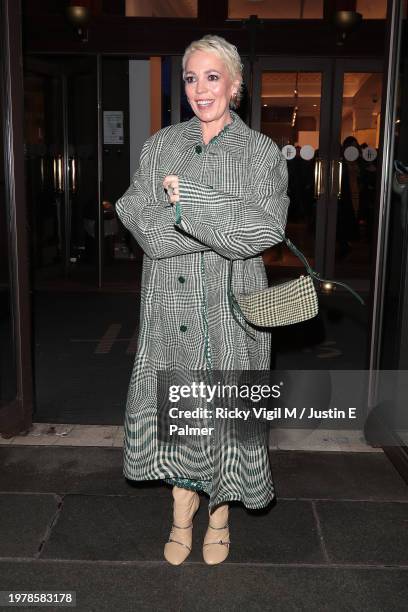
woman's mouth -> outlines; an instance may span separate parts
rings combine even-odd
[[[205,108],[211,105],[214,101],[215,100],[197,100],[196,103],[199,108]]]

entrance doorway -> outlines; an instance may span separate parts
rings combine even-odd
[[[366,302],[365,308],[350,294],[333,285],[325,285],[326,296],[322,302],[322,315],[325,319],[325,331],[320,342],[309,352],[309,367],[325,367],[345,369],[365,369],[368,365],[370,334],[372,276],[377,242],[376,210],[378,177],[377,162],[381,144],[379,140],[382,87],[382,62],[374,60],[298,58],[261,58],[255,63],[253,83],[252,127],[266,134],[276,141],[286,158],[288,165],[290,206],[286,233],[301,250],[322,278],[346,282],[361,294]],[[265,260],[272,278],[297,274],[304,269],[299,259],[283,246],[265,253]],[[282,344],[290,339],[292,330],[280,330]]]
[[[137,335],[137,274],[127,258],[118,265],[117,238],[120,230],[111,199],[118,195],[115,182],[129,183],[129,156],[123,145],[108,145],[102,151],[100,100],[104,99],[106,109],[112,109],[108,97],[111,90],[123,112],[120,84],[125,73],[113,66],[108,75],[119,73],[118,83],[105,78],[106,93],[102,96],[103,68],[99,57],[30,56],[26,58],[24,76],[25,104],[26,189],[30,244],[30,265],[32,292],[32,329],[34,365],[34,422],[50,423],[112,425],[122,425],[127,390]],[[102,193],[103,156],[111,161],[106,166],[108,188]]]
[[[136,152],[130,144],[131,116],[144,117],[143,113],[130,108],[131,84],[136,62],[129,57],[103,57],[77,58],[28,58],[26,76],[26,124],[38,126],[27,135],[28,198],[33,220],[34,304],[36,347],[36,421],[122,424],[126,391],[137,341],[141,251],[129,234],[112,213],[112,206],[129,184]],[[372,257],[377,242],[375,212],[382,74],[381,62],[308,58],[258,58],[251,78],[245,61],[245,83],[252,83],[251,104],[238,109],[243,119],[275,140],[288,160],[290,204],[287,233],[323,278],[345,281],[366,298],[365,308],[351,294],[333,288],[321,296],[319,317],[305,323],[273,330],[274,367],[285,369],[366,369],[371,339],[369,334]],[[161,59],[162,126],[187,119],[179,57]],[[265,253],[264,258],[270,282],[294,277],[303,271],[301,262],[280,244]],[[122,129],[110,135],[112,139],[123,133],[124,143],[109,141],[100,117],[114,118],[123,115]],[[50,373],[62,383],[51,393],[48,383]],[[149,72],[146,60],[137,72],[139,79]],[[149,108],[149,86],[143,88]],[[58,283],[65,292],[53,293]]]

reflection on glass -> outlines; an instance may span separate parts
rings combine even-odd
[[[10,262],[9,238],[8,233],[8,216],[6,204],[7,195],[5,181],[4,139],[3,134],[3,123],[1,120],[0,125],[0,400],[5,402],[13,400],[16,395],[16,366],[11,295]],[[0,89],[0,116],[3,117],[3,101]]]
[[[341,175],[337,174],[336,180],[340,186],[338,193],[336,237],[336,257],[335,272],[337,277],[369,279],[373,253],[372,249],[374,236],[373,220],[375,215],[377,169],[377,157],[379,142],[382,77],[381,73],[344,73],[340,155],[339,156]]]
[[[228,17],[234,19],[247,19],[252,14],[256,14],[259,18],[272,19],[318,19],[323,18],[323,0],[287,0],[284,2],[259,2],[255,3],[250,0],[229,0],[228,7]]]
[[[312,265],[314,266],[315,242],[316,204],[321,184],[321,166],[319,158],[320,114],[320,107],[322,78],[321,73],[299,72],[277,72],[265,71],[262,75],[262,98],[261,131],[269,136],[278,144],[287,160],[288,174],[288,194],[290,198],[288,217],[287,234],[304,253]],[[301,266],[299,259],[288,250],[275,246],[265,254],[265,262],[283,266]]]
[[[25,158],[27,209],[31,224],[31,259],[36,280],[40,271],[59,263],[61,259],[63,250],[62,239],[63,148],[62,139],[62,91],[61,80],[57,77],[31,72],[27,70],[24,75],[25,101],[24,109],[25,127]]]
[[[197,0],[126,0],[126,17],[138,17],[193,18],[197,18]]]

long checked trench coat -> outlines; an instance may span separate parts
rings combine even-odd
[[[133,176],[131,185],[115,205],[118,217],[144,250],[138,345],[128,390],[124,426],[124,476],[135,481],[159,479],[175,484],[175,478],[200,481],[209,497],[210,513],[221,503],[237,499],[250,509],[265,507],[275,496],[267,444],[248,449],[237,440],[218,446],[208,436],[197,443],[170,445],[158,439],[157,400],[157,371],[184,368],[189,371],[220,370],[269,370],[271,341],[269,331],[254,328],[249,336],[232,315],[227,295],[231,260],[233,260],[232,288],[234,293],[255,291],[267,287],[267,278],[261,252],[282,240],[276,229],[285,230],[288,206],[286,161],[275,142],[265,135],[249,128],[234,110],[230,110],[231,122],[207,144],[203,143],[199,117],[163,128],[148,138],[141,151],[139,167]],[[170,205],[162,184],[164,177],[171,174],[179,176],[179,204]]]

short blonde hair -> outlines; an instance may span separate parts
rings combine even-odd
[[[239,79],[239,84],[236,95],[230,99],[230,107],[234,109],[238,107],[242,98],[243,90],[243,65],[236,46],[230,43],[225,39],[217,35],[205,35],[201,39],[191,42],[185,50],[182,60],[183,80],[185,75],[187,62],[190,55],[196,51],[212,52],[217,54],[219,58],[223,61],[232,80]]]

